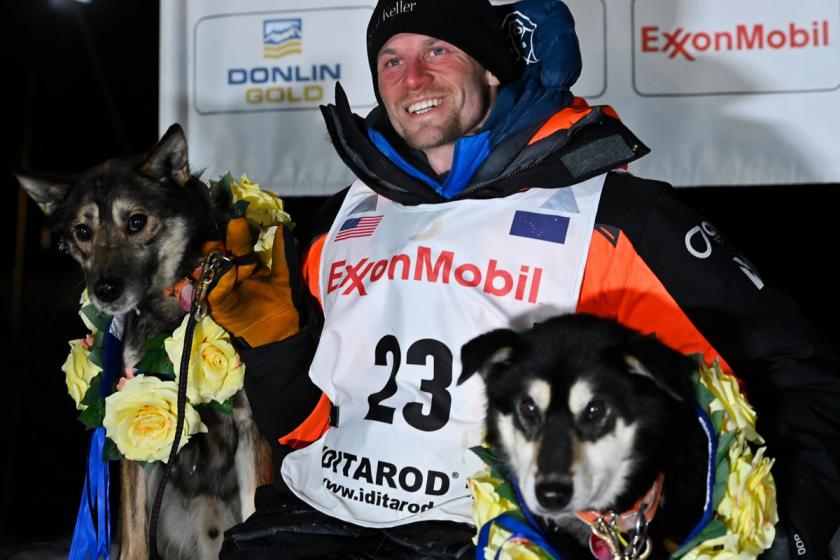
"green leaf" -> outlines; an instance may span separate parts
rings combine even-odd
[[[499,496],[508,500],[516,504],[517,502],[516,496],[514,490],[512,486],[509,482],[505,482],[497,486],[495,490]]]
[[[144,345],[145,353],[143,357],[134,367],[144,372],[153,373],[160,373],[174,376],[174,371],[173,366],[165,349],[163,343],[171,335],[167,334],[160,334],[146,341]]]
[[[102,426],[105,414],[105,409],[104,402],[101,401],[94,405],[90,405],[79,414],[79,421],[83,423],[88,429],[94,429]]]
[[[100,389],[103,377],[103,372],[101,372],[92,378],[88,389],[82,399],[81,404],[91,406],[96,404],[101,401],[100,394]]]
[[[79,421],[83,423],[88,429],[93,429],[102,425],[105,413],[105,406],[104,399],[100,399],[100,388],[104,374],[100,371],[91,381],[90,385],[83,398],[80,403],[88,407],[79,414]]]
[[[735,438],[735,434],[729,433],[718,435],[718,443],[716,461],[718,463],[722,460],[728,456],[728,452],[731,445]]]
[[[715,433],[721,433],[722,429],[723,419],[725,412],[721,410],[715,412],[710,415],[710,419],[714,428]]]
[[[241,200],[233,204],[233,212],[235,217],[245,217],[247,209],[250,203],[245,200]]]
[[[218,412],[224,413],[229,415],[233,413],[233,405],[234,397],[232,396],[227,400],[223,403],[218,403],[220,402],[214,400],[209,403],[210,408]]]
[[[140,461],[136,461],[146,473],[152,473],[158,465],[157,461],[148,462]]]
[[[701,408],[705,411],[709,411],[709,406],[714,399],[714,395],[702,384],[698,383],[696,393],[696,399]]]
[[[103,452],[102,459],[106,461],[116,461],[124,459],[123,455],[122,455],[117,446],[110,438],[106,438],[103,447]]]
[[[88,360],[92,363],[97,366],[101,369],[104,369],[102,351],[101,347],[96,347],[94,346],[91,350],[88,356]]]
[[[717,538],[726,534],[726,526],[718,518],[713,518],[705,528],[689,542],[670,555],[670,559],[677,559],[682,557],[703,541]]]
[[[94,339],[90,353],[88,358],[90,362],[102,369],[104,368],[103,348],[104,346],[104,331],[98,329],[94,335]]]
[[[713,490],[713,495],[712,500],[715,507],[720,503],[725,493],[730,471],[730,466],[728,460],[725,460],[720,462],[717,466],[715,474],[715,484]]]
[[[106,315],[102,313],[92,304],[83,305],[80,311],[94,326],[97,332],[108,330],[107,329],[110,318]]]
[[[488,466],[493,467],[502,465],[502,461],[495,454],[492,450],[486,447],[482,446],[474,446],[469,449],[474,453]]]
[[[230,173],[226,173],[217,181],[211,181],[211,195],[214,201],[222,208],[229,208],[232,204],[233,197],[232,190],[232,186],[233,179]]]

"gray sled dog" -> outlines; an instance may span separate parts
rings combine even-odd
[[[105,314],[124,317],[123,364],[133,365],[143,356],[145,340],[178,327],[185,314],[176,297],[165,296],[163,291],[189,275],[199,264],[203,242],[223,238],[225,214],[217,208],[206,185],[189,170],[186,139],[180,126],[175,123],[149,153],[140,157],[112,159],[67,181],[53,181],[18,173],[18,181],[51,221],[64,249],[83,267],[90,301]],[[271,480],[270,450],[255,426],[244,390],[235,395],[233,415],[207,410],[200,413],[209,433],[194,435],[178,454],[165,493],[158,524],[157,548],[166,559],[218,558],[223,532],[254,512],[254,488]],[[147,471],[135,462],[124,460],[121,465],[120,534],[122,559],[148,559],[148,527],[154,496],[163,471],[162,465]]]

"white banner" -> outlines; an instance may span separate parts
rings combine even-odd
[[[736,3],[714,0],[566,0],[575,17],[583,55],[584,71],[572,91],[596,104],[608,103],[654,152],[631,166],[635,173],[682,186],[812,183],[840,182],[840,0],[741,0]],[[317,105],[333,102],[335,82],[341,82],[355,111],[363,117],[375,104],[365,49],[365,31],[375,0],[161,0],[161,131],[177,120],[187,131],[193,168],[204,168],[210,178],[227,170],[235,174],[247,171],[252,179],[286,196],[331,194],[353,181],[331,146]]]

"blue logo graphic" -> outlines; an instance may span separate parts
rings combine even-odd
[[[263,45],[265,58],[281,58],[293,54],[302,54],[302,21],[299,17],[291,19],[264,20],[263,25]]]

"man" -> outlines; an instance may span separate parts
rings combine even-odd
[[[521,71],[500,30],[500,19],[485,0],[380,0],[366,34],[369,59],[379,106],[364,121],[352,114],[340,87],[335,105],[322,108],[335,148],[360,180],[328,202],[317,221],[319,230],[307,253],[303,274],[324,315],[298,314],[305,306],[288,235],[275,239],[273,272],[257,271],[246,257],[210,294],[211,314],[243,343],[241,353],[247,364],[246,390],[262,432],[274,446],[281,490],[258,494],[258,515],[227,537],[224,552],[231,556],[285,553],[289,558],[344,551],[352,545],[361,557],[463,556],[468,553],[470,501],[463,483],[481,464],[468,448],[481,440],[482,400],[476,379],[456,388],[460,346],[475,335],[499,327],[521,327],[559,312],[589,312],[656,335],[676,350],[722,359],[725,368],[742,378],[759,413],[759,427],[775,456],[781,518],[774,555],[822,559],[839,519],[840,489],[837,462],[840,384],[836,360],[813,343],[794,303],[765,285],[742,257],[710,225],[668,196],[668,186],[614,171],[648,151],[608,108],[591,108],[568,93],[581,68],[571,15],[561,3],[529,1],[516,5],[544,27],[534,39],[536,63]],[[227,245],[237,258],[250,252],[247,229],[233,221]]]

